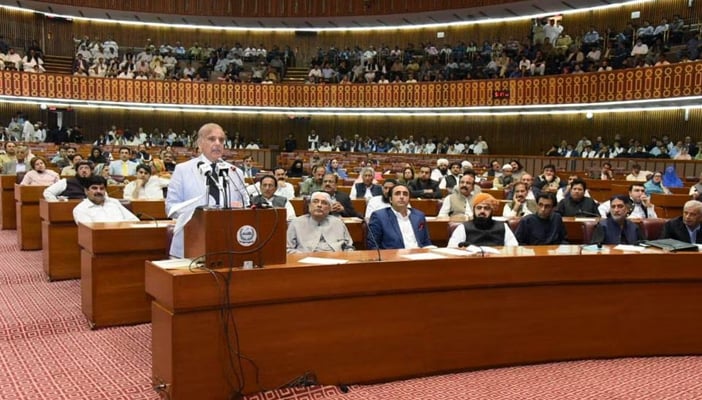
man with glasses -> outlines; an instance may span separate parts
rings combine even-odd
[[[485,246],[516,246],[519,244],[513,233],[507,224],[493,219],[493,213],[497,206],[498,202],[492,195],[484,193],[478,193],[473,200],[473,220],[464,223],[453,231],[448,243],[448,248],[465,247],[470,245]]]
[[[537,197],[537,210],[535,214],[528,215],[521,219],[515,233],[515,235],[520,245],[554,245],[567,243],[567,233],[560,214],[554,212],[556,202],[553,193],[540,193]]]
[[[331,252],[338,251],[353,250],[353,242],[347,228],[341,219],[330,215],[332,199],[327,192],[316,192],[311,195],[309,207],[309,213],[293,219],[288,226],[287,235],[287,253],[330,251]]]
[[[260,188],[260,195],[253,196],[251,203],[257,205],[266,205],[272,207],[286,209],[287,216],[286,220],[289,221],[293,220],[296,216],[294,208],[287,198],[275,194],[277,187],[277,181],[275,177],[271,175],[265,175],[259,180]]]

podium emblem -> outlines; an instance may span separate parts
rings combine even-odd
[[[236,235],[238,244],[242,246],[247,247],[252,246],[256,242],[257,238],[257,231],[253,226],[249,225],[242,225],[238,230]]]

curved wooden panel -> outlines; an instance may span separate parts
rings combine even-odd
[[[487,106],[516,106],[620,102],[639,100],[697,96],[702,94],[702,61],[649,68],[620,70],[609,72],[529,78],[389,85],[373,85],[361,84],[345,86],[329,85],[273,85],[125,80],[45,74],[32,74],[4,71],[0,80],[0,95],[97,102],[122,102],[152,104],[246,107],[335,108],[361,109],[466,107]],[[494,89],[509,90],[510,99],[493,99]]]
[[[165,14],[216,16],[227,15],[233,17],[260,18],[303,17],[307,18],[399,14],[480,7],[521,2],[513,0],[445,0],[440,2],[429,0],[398,1],[394,2],[362,0],[323,0],[319,1],[305,0],[227,0],[193,1],[180,0],[176,1],[126,1],[118,2],[111,0],[53,0],[41,2],[77,7],[85,7],[120,11]]]

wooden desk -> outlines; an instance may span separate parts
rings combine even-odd
[[[78,229],[73,218],[72,209],[82,200],[50,201],[40,199],[41,230],[42,234],[43,268],[50,281],[69,279],[77,279],[81,278],[80,255],[80,248],[78,244]],[[164,200],[132,200],[131,207],[134,214],[142,214],[140,218],[149,222],[152,218],[159,219],[166,219]]]
[[[228,349],[222,330],[222,284],[205,271],[164,270],[148,262],[146,266],[146,291],[155,298],[152,307],[152,366],[155,379],[166,384],[170,399],[226,399],[233,389],[227,383],[239,381],[230,370],[227,354],[241,353],[247,360],[234,360],[235,369],[241,365],[246,379],[245,393],[276,388],[312,370],[321,384],[329,385],[374,382],[482,368],[579,359],[702,354],[699,332],[702,328],[702,269],[697,268],[698,254],[666,254],[656,251],[626,254],[606,248],[603,253],[581,253],[580,246],[534,248],[506,248],[497,256],[412,261],[401,256],[409,251],[382,251],[383,262],[373,262],[374,250],[345,254],[352,262],[342,265],[301,265],[296,261],[304,255],[288,256],[289,264],[257,270],[234,270],[229,281],[228,305],[231,309]],[[238,341],[233,339],[232,321],[236,322]],[[259,368],[258,384],[255,377],[253,363]],[[339,258],[339,253],[319,256]]]
[[[41,198],[40,203],[41,231],[42,235],[42,253],[43,269],[50,281],[80,278],[80,249],[77,242],[77,227],[72,214],[73,208],[82,200],[50,201]]]
[[[661,212],[657,215],[662,218],[674,218],[682,215],[684,204],[693,198],[686,194],[651,194],[651,202],[655,205],[657,213]]]
[[[421,211],[427,216],[437,216],[441,206],[442,200],[440,199],[411,199],[410,202],[412,208],[415,208]]]
[[[39,205],[39,200],[43,198],[43,192],[47,186],[23,186],[15,184],[15,196],[16,218],[18,244],[21,250],[42,250],[42,238],[41,223]]]
[[[0,175],[0,226],[2,230],[13,230],[17,228],[14,189],[17,179],[16,175]]]
[[[93,328],[150,322],[150,304],[144,290],[144,272],[143,267],[145,260],[162,259],[167,256],[167,226],[171,225],[173,221],[158,221],[158,226],[153,222],[90,223],[78,225],[78,243],[81,248],[81,296],[82,310]]]

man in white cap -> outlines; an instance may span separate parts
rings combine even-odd
[[[502,173],[500,176],[496,176],[493,182],[493,189],[501,190],[499,189],[507,190],[511,190],[513,186],[516,182],[512,174],[513,168],[511,164],[507,163],[502,166]]]
[[[440,182],[444,176],[448,175],[449,162],[446,158],[441,158],[436,161],[437,168],[432,170],[430,178],[436,182]]]
[[[474,196],[473,203],[473,212],[474,216],[473,220],[465,222],[462,226],[455,229],[450,238],[447,247],[451,248],[462,247],[467,247],[468,245],[487,246],[518,246],[518,242],[513,233],[507,224],[503,222],[492,220],[493,213],[497,206],[498,202],[492,195],[484,193],[480,193]]]
[[[330,214],[332,201],[330,195],[325,192],[314,192],[310,197],[309,213],[293,219],[288,226],[287,235],[287,253],[305,252],[353,250],[353,241],[344,223],[341,219]]]

